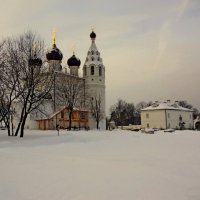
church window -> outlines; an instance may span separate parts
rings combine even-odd
[[[91,60],[94,61],[94,57],[92,57]]]
[[[147,124],[147,128],[149,128],[150,127],[148,122]]]
[[[150,114],[146,113],[146,117],[148,120],[149,116],[149,115]]]
[[[91,75],[94,75],[94,66],[91,66]]]
[[[98,61],[100,61],[100,57],[98,57]]]
[[[84,75],[87,76],[87,70],[85,66],[84,69]]]
[[[94,55],[94,51],[90,52],[93,54],[91,55]]]
[[[103,67],[99,66],[99,76],[102,76],[102,68]]]
[[[98,51],[97,50],[96,55],[98,55]]]

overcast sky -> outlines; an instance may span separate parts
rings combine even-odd
[[[164,101],[168,99],[175,100],[186,100],[195,106],[200,110],[200,96],[199,87],[200,65],[200,0],[125,0],[121,1],[111,0],[9,0],[5,1],[1,0],[0,15],[0,36],[1,38],[22,33],[29,29],[33,30],[40,34],[45,40],[47,46],[51,47],[51,31],[54,26],[57,30],[56,44],[64,54],[63,64],[65,64],[67,59],[72,55],[71,45],[76,42],[76,54],[82,61],[81,70],[87,54],[91,41],[89,37],[91,30],[91,25],[95,24],[95,31],[97,35],[96,43],[106,68],[106,93],[107,115],[109,112],[109,108],[120,98],[130,102],[138,103],[140,101]]]

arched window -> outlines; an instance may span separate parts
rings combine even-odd
[[[94,51],[91,51],[92,55],[94,55]]]
[[[99,66],[99,76],[102,76],[102,68],[103,67]]]
[[[94,75],[94,66],[91,66],[91,75]]]
[[[94,57],[92,57],[91,60],[94,61]]]

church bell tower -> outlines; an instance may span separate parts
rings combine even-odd
[[[89,100],[89,102],[95,99],[100,99],[101,103],[101,110],[103,117],[100,121],[99,126],[100,129],[106,129],[106,124],[105,103],[105,67],[103,64],[102,59],[98,50],[95,43],[96,35],[96,34],[93,30],[90,35],[91,41],[91,45],[88,51],[84,66],[83,67],[83,77],[85,80],[86,95]],[[96,127],[96,122],[94,118],[90,112],[89,117],[89,125],[91,129],[95,129]],[[87,109],[90,110],[90,102],[87,106]]]

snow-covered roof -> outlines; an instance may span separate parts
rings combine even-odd
[[[45,120],[53,118],[54,116],[58,114],[63,110],[67,108],[66,106],[65,106],[61,108],[57,111],[53,113],[49,116],[47,117],[43,117],[39,119],[35,119],[38,121],[39,120]],[[87,112],[89,111],[85,109],[80,109],[76,107],[74,107],[73,111]]]
[[[193,110],[186,108],[183,107],[178,105],[177,103],[172,103],[174,104],[166,102],[159,103],[161,102],[157,102],[152,105],[146,108],[142,109],[142,111],[161,110],[177,110],[182,111],[193,112]]]

